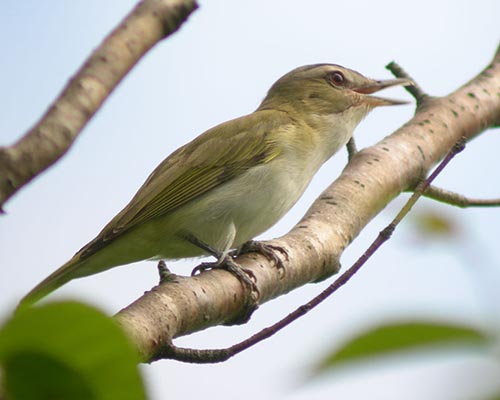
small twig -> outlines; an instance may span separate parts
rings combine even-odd
[[[213,363],[222,362],[264,340],[270,337],[317,306],[350,280],[376,251],[384,243],[390,238],[396,227],[409,212],[418,199],[420,198],[440,172],[444,169],[454,156],[463,150],[465,146],[465,137],[458,141],[444,159],[427,179],[420,182],[411,197],[389,225],[382,230],[363,255],[360,256],[357,261],[329,286],[317,296],[307,303],[301,306],[276,323],[264,329],[247,339],[230,347],[223,349],[212,349],[204,350],[184,348],[177,347],[172,344],[161,351],[153,360],[164,358],[169,358],[181,361],[195,363]]]
[[[157,267],[159,275],[159,282],[160,286],[161,284],[175,280],[176,275],[171,272],[168,268],[164,260],[160,260],[158,263]]]
[[[463,208],[472,207],[495,207],[500,206],[500,198],[492,199],[479,199],[469,198],[454,192],[449,191],[444,189],[433,186],[429,186],[423,195],[428,198],[451,205]]]
[[[352,161],[350,160],[356,155],[358,151],[355,141],[354,136],[353,138],[352,136],[346,145],[348,153],[348,161]]]
[[[400,78],[404,78],[412,80],[414,83],[414,85],[404,87],[416,100],[417,104],[417,108],[419,107],[426,101],[431,97],[426,93],[424,91],[416,82],[400,65],[393,61],[389,63],[385,68],[392,72],[395,77]]]

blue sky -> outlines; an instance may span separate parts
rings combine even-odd
[[[300,65],[322,62],[342,64],[374,78],[390,78],[383,66],[395,59],[432,95],[444,95],[458,87],[485,67],[499,44],[499,1],[425,1],[406,3],[399,1],[268,1],[205,1],[176,35],[156,46],[122,82],[61,161],[8,202],[0,227],[0,318],[5,318],[21,296],[89,241],[128,201],[153,168],[173,150],[215,124],[253,111],[273,82],[283,74]],[[165,361],[142,367],[153,399],[206,398],[314,399],[328,396],[381,399],[466,398],[478,388],[455,383],[480,377],[490,384],[481,384],[480,390],[492,390],[498,369],[488,358],[470,354],[435,355],[398,364],[395,360],[336,374],[302,387],[296,384],[326,348],[337,346],[360,329],[397,317],[426,316],[479,323],[490,322],[491,303],[499,302],[491,283],[500,281],[498,244],[499,210],[457,210],[422,200],[420,210],[431,208],[452,218],[463,232],[457,242],[445,241],[426,242],[416,237],[409,220],[356,278],[320,308],[275,337],[228,362],[217,366],[194,366]],[[0,16],[0,145],[11,144],[37,120],[88,55],[136,2],[121,0],[25,1],[3,0]],[[76,297],[115,313],[157,282],[155,264],[146,262],[72,282],[53,295],[53,299]],[[500,188],[497,184],[499,129],[490,131],[473,141],[439,178],[440,185],[474,197],[499,197]],[[309,285],[260,308],[247,326],[214,328],[179,340],[184,345],[214,347],[234,343],[283,316],[318,292],[325,284]],[[300,218],[317,195],[336,177],[347,160],[341,153],[325,165],[295,208],[278,224],[261,237],[271,238],[285,234]],[[377,142],[411,117],[412,106],[375,110],[354,133],[361,148]],[[348,266],[397,210],[402,200],[395,200],[362,234],[344,254],[342,264]],[[175,272],[188,274],[195,262],[178,262],[171,265]],[[410,96],[399,87],[386,92],[389,97],[411,100]]]

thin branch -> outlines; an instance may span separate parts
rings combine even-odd
[[[362,256],[347,270],[337,279],[317,296],[307,303],[301,306],[281,320],[257,333],[246,340],[224,349],[211,349],[203,350],[177,347],[172,344],[164,349],[157,355],[157,359],[169,358],[181,361],[195,363],[213,363],[222,362],[272,336],[316,307],[349,281],[381,246],[391,237],[396,228],[427,189],[432,181],[436,178],[453,158],[465,148],[466,139],[463,138],[455,144],[447,155],[430,176],[419,184],[410,198],[389,225],[383,229]]]
[[[346,145],[348,153],[348,161],[352,161],[350,160],[355,156],[358,151],[354,137],[351,137],[351,138]]]
[[[429,186],[423,195],[428,198],[454,206],[462,208],[473,207],[496,207],[500,206],[500,198],[492,199],[477,199],[466,197],[460,194],[453,192],[437,187],[433,186]]]
[[[157,267],[159,276],[159,282],[160,286],[163,283],[168,282],[175,281],[176,277],[176,275],[171,272],[168,268],[164,260],[160,260],[158,263]]]
[[[0,211],[7,200],[23,186],[36,176],[53,164],[68,150],[80,132],[121,80],[146,52],[162,39],[175,32],[197,6],[194,0],[142,0],[132,11],[110,34],[89,57],[77,73],[67,84],[59,96],[42,117],[19,141],[9,147],[0,147]]]
[[[404,87],[415,99],[417,103],[417,107],[419,107],[427,100],[431,97],[426,93],[424,91],[416,82],[400,65],[393,61],[386,66],[386,70],[387,69],[392,72],[395,77],[400,78],[404,78],[412,80],[414,83],[414,85]]]

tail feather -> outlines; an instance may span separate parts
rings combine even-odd
[[[81,262],[75,257],[66,263],[46,278],[31,290],[19,303],[18,309],[28,307],[32,305],[66,283],[79,276],[74,271],[80,266]]]

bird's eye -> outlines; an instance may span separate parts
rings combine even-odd
[[[329,78],[331,82],[335,85],[341,85],[344,83],[345,79],[344,75],[339,71],[335,71],[331,73],[330,72]]]

